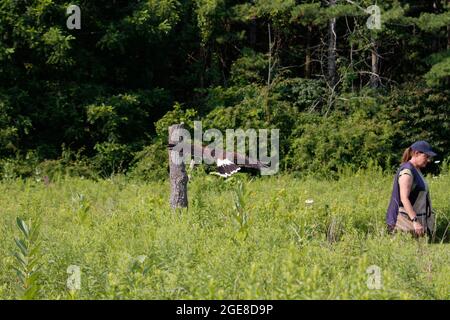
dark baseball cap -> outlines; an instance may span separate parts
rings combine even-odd
[[[431,157],[433,157],[437,155],[432,149],[430,144],[428,142],[424,141],[417,141],[411,145],[411,149],[415,151],[423,152]]]

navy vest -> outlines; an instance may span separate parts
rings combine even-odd
[[[425,191],[426,189],[425,184],[419,173],[415,167],[414,167],[409,161],[401,164],[394,178],[392,194],[391,197],[386,216],[386,223],[393,228],[396,224],[399,207],[404,206],[401,202],[400,195],[400,190],[398,180],[400,172],[404,169],[410,169],[413,175],[414,187],[411,191],[409,195],[409,199],[413,207],[420,191]],[[429,205],[428,195],[427,196],[427,212]]]

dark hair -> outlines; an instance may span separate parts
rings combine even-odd
[[[407,147],[409,148],[406,148],[403,154],[401,162],[404,163],[410,160],[411,159],[413,154],[413,149],[412,151],[411,147]]]

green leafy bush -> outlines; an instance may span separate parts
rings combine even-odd
[[[176,103],[172,110],[168,111],[164,116],[155,123],[156,133],[158,137],[167,141],[168,137],[168,128],[172,125],[179,124],[183,122],[185,125],[186,129],[193,129],[193,121],[196,120],[197,111],[193,109],[183,109],[181,103]]]
[[[125,172],[128,165],[132,158],[132,152],[129,146],[122,144],[110,142],[97,143],[94,148],[98,153],[92,158],[92,164],[101,175],[106,177],[112,174],[121,173]]]
[[[342,112],[335,112],[326,117],[308,114],[301,115],[296,128],[290,140],[290,147],[288,155],[284,160],[284,167],[304,173],[316,173],[327,176],[334,176],[339,171],[346,167],[356,170],[360,168],[366,168],[373,160],[386,169],[398,160],[390,153],[393,148],[392,143],[395,132],[389,120],[371,117],[363,108],[348,115]]]
[[[262,53],[258,53],[248,48],[243,48],[241,57],[235,60],[231,67],[230,76],[230,80],[233,85],[237,87],[252,84],[264,84],[267,75],[268,57]]]
[[[0,178],[6,180],[10,179],[21,178],[32,177],[35,171],[35,169],[38,165],[40,161],[35,151],[29,151],[24,157],[17,152],[15,158],[0,159],[0,171],[1,175]]]
[[[449,155],[450,145],[450,141],[448,138],[450,135],[450,91],[446,89],[441,90],[429,88],[420,83],[414,84],[406,84],[399,88],[392,90],[389,96],[384,97],[381,103],[385,104],[387,108],[391,122],[397,126],[394,144],[397,148],[402,150],[417,140],[428,140],[438,152],[440,157],[444,158]]]
[[[168,176],[168,153],[167,144],[162,139],[158,139],[153,144],[146,146],[143,150],[136,153],[127,176],[133,179],[145,181],[151,181],[166,180]]]
[[[21,237],[14,239],[16,246],[16,250],[14,254],[16,265],[13,267],[19,280],[19,284],[17,288],[19,298],[25,300],[32,300],[37,298],[40,289],[39,280],[39,271],[41,263],[39,234],[40,230],[40,222],[27,223],[17,216],[16,223],[18,228],[21,232]]]

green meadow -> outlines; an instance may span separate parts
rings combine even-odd
[[[450,174],[428,178],[438,226],[432,239],[415,239],[405,234],[386,234],[384,219],[391,190],[392,176],[375,169],[342,175],[338,180],[299,178],[289,175],[253,178],[240,173],[227,180],[211,175],[195,174],[189,183],[189,209],[172,211],[169,206],[169,182],[135,182],[121,175],[99,181],[70,177],[53,178],[48,185],[40,179],[0,181],[0,299],[450,299],[450,252],[448,227],[450,220]],[[25,225],[18,226],[17,218],[23,219]],[[73,265],[80,271],[76,276]]]

